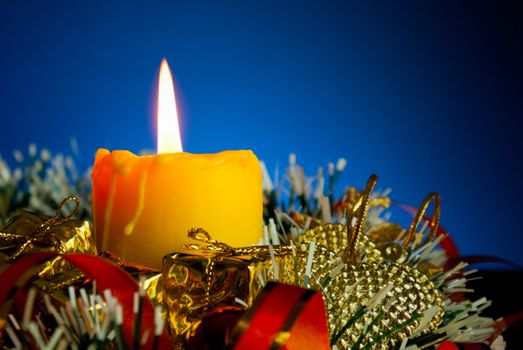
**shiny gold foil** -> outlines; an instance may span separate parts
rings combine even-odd
[[[78,204],[76,197],[68,197],[64,201],[54,217],[33,213],[22,209],[18,209],[7,224],[0,232],[0,265],[12,262],[20,256],[39,251],[51,251],[61,253],[77,253],[96,254],[96,246],[92,243],[94,239],[88,221],[75,220],[71,217],[75,214],[75,210],[68,216],[62,217],[61,208],[68,201],[73,200]],[[45,263],[40,273],[40,277],[48,276],[68,269],[67,263],[57,258]]]
[[[148,278],[144,282],[144,288],[147,295],[153,304],[158,305],[162,305],[163,301],[162,274],[158,274]]]
[[[238,306],[237,298],[250,305],[258,288],[254,283],[257,279],[258,265],[262,262],[271,260],[268,246],[253,246],[241,248],[233,248],[221,242],[213,240],[207,232],[201,229],[192,229],[189,236],[199,242],[189,246],[187,251],[174,253],[164,257],[161,284],[163,291],[163,301],[168,311],[168,325],[173,336],[180,337],[201,320],[207,311],[223,307]],[[274,248],[273,252],[277,259],[286,254],[290,254],[291,249],[288,245]]]
[[[168,311],[168,321],[170,329],[174,336],[180,336],[190,328],[192,324],[201,320],[208,310],[226,306],[238,305],[234,298],[238,298],[250,304],[252,296],[251,291],[251,283],[253,278],[252,257],[248,256],[224,256],[217,252],[202,250],[191,250],[191,251],[176,253],[166,256],[163,261],[162,284],[164,303]]]
[[[127,261],[112,252],[107,251],[99,254],[99,256],[106,258],[115,264],[121,267],[132,277],[136,280],[143,280],[145,292],[153,304],[157,305],[161,305],[163,301],[163,293],[162,286],[161,271],[132,262]]]

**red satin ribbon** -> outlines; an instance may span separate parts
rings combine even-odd
[[[253,305],[240,319],[232,333],[233,350],[257,350],[278,349],[299,350],[313,347],[317,350],[330,349],[326,315],[325,309],[321,293],[285,284],[270,282],[258,296]]]
[[[133,305],[134,292],[138,290],[137,283],[120,267],[102,258],[93,255],[75,254],[60,254],[49,252],[40,252],[22,257],[17,260],[0,273],[0,306],[4,304],[15,288],[17,280],[26,272],[33,267],[55,257],[60,256],[75,266],[87,276],[96,282],[98,292],[102,292],[107,289],[118,299],[122,306],[123,312],[123,332],[125,340],[128,345],[133,343],[133,326],[134,322]],[[145,346],[145,349],[152,349],[153,344],[154,320],[154,310],[153,306],[147,297],[144,303],[141,329],[143,333],[147,328],[151,333]],[[159,349],[173,349],[165,330],[160,338]]]
[[[487,344],[483,343],[460,343],[449,341],[444,341],[438,346],[437,350],[486,350],[490,350],[490,348]]]

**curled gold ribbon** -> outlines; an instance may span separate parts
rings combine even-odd
[[[7,260],[9,263],[15,260],[33,246],[33,245],[38,244],[46,246],[51,246],[55,248],[60,252],[64,252],[60,239],[48,231],[54,226],[59,225],[72,219],[77,214],[80,204],[80,200],[75,196],[67,196],[60,204],[54,216],[50,218],[41,224],[34,230],[27,235],[23,235],[6,232],[0,232],[0,247],[19,246],[14,254]],[[62,210],[68,201],[72,201],[76,204],[70,214],[63,216],[62,214]]]
[[[436,236],[439,225],[440,219],[440,215],[441,199],[438,193],[433,192],[428,194],[425,198],[418,210],[417,213],[408,229],[402,244],[402,248],[407,248],[411,244],[415,237],[416,229],[424,218],[427,210],[432,201],[434,204],[434,212],[429,224],[430,229],[428,235],[423,243],[420,243],[419,246],[423,246],[428,243],[432,241]]]
[[[223,242],[212,239],[211,235],[204,229],[199,227],[197,228],[191,228],[188,232],[188,237],[206,245],[194,244],[188,244],[183,246],[187,249],[194,250],[209,250],[217,253],[221,256],[240,256],[244,255],[252,256],[257,259],[264,260],[269,256],[269,246],[257,246],[233,247]],[[285,255],[293,251],[290,245],[277,245],[279,246],[272,246],[275,256]]]
[[[359,213],[356,225],[352,231],[349,243],[349,250],[348,259],[353,259],[354,258],[357,239],[362,235],[366,220],[369,206],[370,196],[378,180],[378,175],[372,174],[369,178],[367,182],[364,190],[360,198],[358,207]],[[351,223],[347,223],[348,226]]]
[[[366,185],[362,192],[358,192],[359,198],[352,202],[353,207],[358,209],[355,211],[347,211],[345,219],[347,223],[320,223],[310,228],[297,238],[297,242],[307,244],[313,242],[334,253],[338,254],[347,264],[351,265],[357,262],[361,256],[371,257],[381,259],[380,253],[376,248],[374,243],[364,234],[369,208],[373,207],[372,200],[373,199],[372,192],[379,178],[375,175],[371,175],[367,181]],[[298,216],[298,220],[303,219]]]

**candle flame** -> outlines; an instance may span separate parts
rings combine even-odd
[[[157,149],[158,153],[168,153],[181,152],[183,151],[181,141],[175,95],[171,71],[165,58],[162,61],[160,69],[158,94],[157,129]]]

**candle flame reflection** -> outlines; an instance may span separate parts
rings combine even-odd
[[[159,79],[158,94],[157,127],[157,153],[168,153],[181,152],[183,151],[181,141],[175,95],[171,71],[165,58],[161,62]]]

